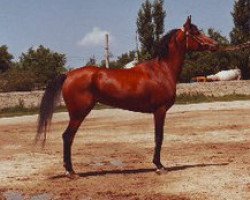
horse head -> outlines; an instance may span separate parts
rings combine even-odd
[[[181,41],[185,42],[185,46],[187,51],[204,51],[208,50],[210,51],[214,51],[218,50],[218,46],[219,47],[217,42],[211,38],[210,38],[200,31],[197,26],[191,23],[191,16],[189,16],[186,21],[182,28],[177,37],[179,41]]]

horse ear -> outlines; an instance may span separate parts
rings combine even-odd
[[[191,28],[191,16],[192,15],[188,16],[186,21],[184,25],[183,26],[184,30],[187,31]]]

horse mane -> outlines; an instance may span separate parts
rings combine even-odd
[[[176,32],[180,29],[173,29],[171,30],[167,33],[167,34],[162,37],[158,43],[158,44],[155,45],[155,48],[154,57],[159,57],[157,58],[161,59],[167,56],[169,52],[169,44],[171,40],[171,39],[175,34],[176,36]]]

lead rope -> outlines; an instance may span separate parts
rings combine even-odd
[[[250,41],[237,45],[228,47],[221,48],[220,51],[232,51],[246,49],[250,48]]]
[[[247,41],[247,42],[237,45],[228,47],[220,48],[219,52],[220,51],[233,51],[237,50],[246,49],[250,48],[250,41]],[[186,39],[186,49],[190,48],[189,47],[188,42],[190,41],[188,40],[190,36],[194,39],[199,43],[203,45],[207,44],[205,43],[195,36],[190,34],[188,30],[186,33],[183,28],[180,29],[184,32],[185,32]]]

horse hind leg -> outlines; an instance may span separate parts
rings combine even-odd
[[[75,135],[82,122],[92,109],[94,107],[95,103],[94,101],[89,101],[89,102],[87,105],[86,103],[78,109],[76,109],[77,111],[75,112],[69,111],[70,119],[67,129],[65,131],[62,136],[63,140],[63,157],[64,167],[66,171],[66,175],[70,178],[74,178],[77,176],[73,169],[72,161],[71,156],[71,146],[72,146]]]
[[[72,177],[76,174],[75,173],[73,169],[71,158],[71,147],[73,143],[74,138],[77,131],[83,120],[84,119],[70,119],[67,129],[65,131],[62,136],[63,140],[63,157],[64,167],[66,171],[66,176],[74,178]]]

